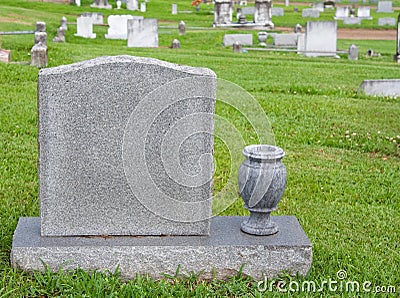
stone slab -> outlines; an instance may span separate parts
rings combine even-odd
[[[337,21],[322,21],[312,22],[308,21],[307,26],[305,38],[305,55],[309,57],[328,56],[336,56],[337,44]]]
[[[378,26],[395,26],[396,24],[396,19],[394,18],[387,17],[383,18],[379,18],[378,21]]]
[[[93,39],[96,38],[96,33],[93,33],[93,19],[90,17],[78,17],[77,20],[77,33],[73,34],[76,36]]]
[[[400,96],[400,79],[386,79],[382,80],[364,80],[361,84],[358,89],[358,93],[362,93],[366,95],[387,96],[392,97],[396,96]]]
[[[251,34],[225,34],[224,37],[224,41],[223,39],[224,46],[231,46],[237,41],[242,45],[252,45],[253,43],[253,35]]]
[[[13,267],[28,271],[37,270],[43,270],[42,261],[54,271],[62,268],[66,270],[80,268],[86,270],[107,270],[114,272],[117,265],[123,277],[133,278],[138,274],[147,274],[154,278],[162,278],[164,273],[173,275],[180,264],[180,273],[199,272],[204,271],[201,278],[212,278],[212,272],[214,268],[218,278],[234,275],[244,262],[243,273],[258,279],[263,278],[263,274],[268,277],[277,276],[281,271],[286,271],[293,275],[297,273],[305,276],[311,267],[312,259],[312,246],[295,216],[273,216],[272,220],[279,226],[279,233],[269,236],[256,236],[243,233],[240,229],[240,225],[245,217],[214,217],[211,222],[211,232],[209,236],[129,237],[40,237],[40,218],[20,218],[13,239],[11,254],[11,263]]]
[[[305,18],[319,18],[320,16],[320,11],[312,8],[308,9],[303,9],[302,12],[302,17]]]
[[[346,17],[349,17],[349,7],[342,7],[340,6],[336,8],[335,17],[333,18],[340,20],[338,19],[342,19]]]
[[[128,20],[135,18],[143,19],[143,17],[142,16],[122,15],[110,15],[108,18],[108,23],[109,27],[107,33],[105,36],[106,39],[127,39],[128,31],[128,26],[127,24]]]
[[[364,6],[360,6],[359,8],[358,6],[357,13],[357,17],[359,18],[368,19],[372,19],[372,17],[370,15],[370,7]]]
[[[39,192],[41,219],[41,232],[43,236],[122,235],[208,235],[211,214],[212,181],[213,119],[216,96],[216,74],[209,69],[188,67],[153,59],[123,55],[103,57],[77,63],[44,69],[39,72],[38,85],[39,120]]]
[[[346,25],[360,25],[362,20],[361,18],[355,17],[347,17],[343,18],[343,24]]]
[[[289,33],[285,34],[275,34],[273,38],[274,38],[274,45],[277,46],[298,47],[297,46],[298,34],[294,33]]]
[[[134,17],[127,21],[127,27],[128,32],[127,34],[128,38],[127,47],[158,47],[158,20],[150,18],[142,18]]]
[[[284,16],[284,9],[282,8],[273,8],[275,7],[271,8],[272,17],[273,16]]]
[[[392,13],[393,11],[392,5],[392,1],[379,1],[378,4],[377,11],[375,12],[380,13]]]

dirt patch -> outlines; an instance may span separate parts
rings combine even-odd
[[[22,21],[20,18],[6,17],[0,16],[0,23],[6,22],[11,23],[21,24],[26,25],[32,25],[31,23]]]
[[[396,34],[397,34],[395,29],[391,30],[383,30],[361,29],[339,28],[338,31],[338,39],[342,39],[363,40],[396,40]]]

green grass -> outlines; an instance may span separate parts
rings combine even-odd
[[[96,26],[97,39],[91,40],[75,37],[76,27],[70,24],[66,37],[67,44],[52,44],[61,16],[66,15],[70,23],[82,12],[95,10],[87,7],[92,1],[83,1],[83,7],[37,2],[2,0],[0,4],[0,31],[13,30],[32,30],[36,20],[46,21],[48,34],[49,66],[57,66],[105,55],[118,55],[123,54],[152,57],[180,64],[210,68],[221,78],[237,84],[254,96],[267,115],[274,131],[276,144],[286,151],[284,162],[288,170],[288,184],[277,214],[296,215],[313,245],[313,265],[307,277],[281,277],[285,281],[313,281],[319,284],[331,278],[335,280],[338,270],[346,270],[349,280],[361,282],[369,281],[375,286],[395,286],[398,294],[400,290],[400,237],[399,233],[400,213],[400,98],[359,96],[356,90],[363,79],[399,78],[400,67],[391,60],[397,46],[394,41],[364,41],[338,40],[338,48],[347,49],[353,42],[360,48],[360,61],[350,61],[343,55],[341,59],[321,58],[308,58],[292,53],[252,52],[238,54],[222,46],[223,34],[237,30],[213,30],[201,31],[189,30],[185,36],[179,36],[176,29],[164,29],[171,34],[160,34],[160,49],[135,49],[126,47],[126,41],[105,40],[106,27]],[[61,297],[192,296],[239,296],[262,297],[257,288],[257,282],[237,276],[224,281],[200,281],[196,275],[168,277],[158,282],[143,276],[131,281],[124,281],[117,272],[109,274],[85,272],[80,270],[66,274],[62,272],[26,273],[10,268],[9,261],[13,233],[20,216],[39,216],[37,169],[37,102],[36,93],[38,69],[28,66],[33,39],[32,35],[18,36],[0,36],[1,48],[12,49],[12,58],[17,64],[0,64],[0,297]],[[148,4],[148,16],[158,17],[161,25],[177,24],[183,18],[188,26],[210,26],[213,17],[202,4],[200,13],[171,16],[171,2],[151,0]],[[230,121],[243,133],[246,143],[257,142],[256,136],[238,112],[219,101],[216,112]],[[218,167],[214,178],[216,193],[224,187],[230,166],[226,148],[217,139],[214,152]],[[241,215],[246,214],[238,197],[222,215]],[[288,12],[282,25],[294,26],[299,20]],[[330,292],[326,287],[321,296],[349,296],[351,293]],[[177,1],[180,10],[194,10],[188,1]],[[181,49],[175,50],[168,48],[174,37],[181,41]],[[381,57],[366,57],[362,55],[372,47]],[[374,293],[352,293],[357,296],[374,296]],[[117,11],[102,11],[105,17]],[[272,296],[282,296],[275,287]],[[275,18],[275,24],[282,22]]]

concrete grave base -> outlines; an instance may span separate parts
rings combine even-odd
[[[240,225],[245,217],[214,217],[211,221],[211,236],[145,236],[135,237],[129,236],[105,237],[40,237],[40,218],[20,218],[14,235],[11,256],[12,266],[24,270],[43,270],[45,264],[55,271],[61,268],[68,270],[79,268],[86,270],[98,270],[114,272],[118,265],[123,278],[135,278],[136,274],[147,274],[154,278],[164,278],[163,272],[172,275],[180,265],[180,273],[203,272],[201,278],[213,278],[213,271],[218,278],[235,275],[243,263],[243,274],[259,279],[276,276],[283,271],[293,274],[306,275],[312,264],[312,246],[295,216],[276,216],[271,218],[279,226],[279,233],[269,236],[254,236],[241,232]]]

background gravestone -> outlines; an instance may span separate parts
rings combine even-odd
[[[342,19],[346,17],[349,17],[349,7],[337,7],[336,10],[335,15],[335,19]]]
[[[303,9],[302,12],[302,17],[305,18],[319,18],[320,16],[320,11],[312,8],[308,9]]]
[[[93,32],[93,19],[90,17],[78,17],[77,20],[77,33],[75,33],[75,36],[83,37],[85,38],[89,38],[93,39],[96,38],[96,34],[94,33]]]
[[[236,41],[240,43],[242,45],[252,45],[253,43],[253,35],[251,34],[225,34],[223,40],[224,46],[232,46]]]
[[[127,25],[128,20],[134,18],[138,18],[143,19],[143,17],[141,16],[134,17],[130,15],[110,15],[107,21],[109,26],[107,34],[105,34],[105,38],[108,39],[127,39],[128,32]]]
[[[138,17],[134,17],[128,20],[127,26],[128,30],[128,47],[158,47],[158,20],[149,18]]]
[[[71,66],[63,66],[43,70],[39,76],[39,159],[40,169],[39,184],[41,207],[41,230],[43,236],[106,235],[204,235],[209,233],[209,218],[211,214],[211,202],[207,202],[211,194],[211,180],[198,187],[187,187],[179,185],[169,178],[160,159],[160,144],[165,128],[190,112],[214,112],[214,102],[204,97],[213,98],[213,88],[215,76],[210,70],[182,68],[171,64],[155,63],[152,59],[123,57],[104,57]],[[140,101],[153,90],[174,80],[199,75],[210,87],[200,84],[203,93],[195,92],[184,106],[175,105],[166,110],[155,119],[156,124],[150,128],[149,138],[143,152],[136,152],[128,142],[125,147],[128,151],[123,152],[125,128],[129,125],[131,117],[140,122],[134,110]],[[183,167],[190,171],[196,171],[194,161],[186,156],[193,158],[212,151],[212,137],[202,135],[183,144],[181,160]],[[140,180],[149,198],[135,197],[136,187],[132,190],[130,172],[146,166],[151,169],[149,175],[155,180],[155,185],[146,184],[144,180]],[[184,202],[193,202],[198,204],[195,212],[207,219],[196,222],[183,222],[187,217],[191,218],[192,214],[183,213]],[[176,216],[175,221],[153,213],[145,203],[157,199],[155,208],[168,208],[172,216]],[[212,132],[212,123],[199,122],[193,122],[193,126]],[[135,164],[133,160],[138,160],[146,154],[146,164]],[[168,204],[167,200],[162,201],[163,196],[172,197],[176,202]],[[196,93],[203,94],[202,98],[194,98]],[[207,174],[212,178],[211,169],[206,169]],[[175,96],[173,92],[167,96]],[[123,154],[128,156],[123,160]]]
[[[376,12],[379,13],[392,13],[393,11],[392,5],[392,1],[379,1],[378,3],[378,7]]]
[[[310,57],[325,56],[336,56],[337,44],[337,21],[319,21],[317,22],[307,22],[307,28],[305,36],[305,42],[304,47],[306,52],[305,55]]]
[[[379,18],[378,21],[378,26],[395,26],[396,24],[396,19],[394,18],[387,17],[383,18]]]

